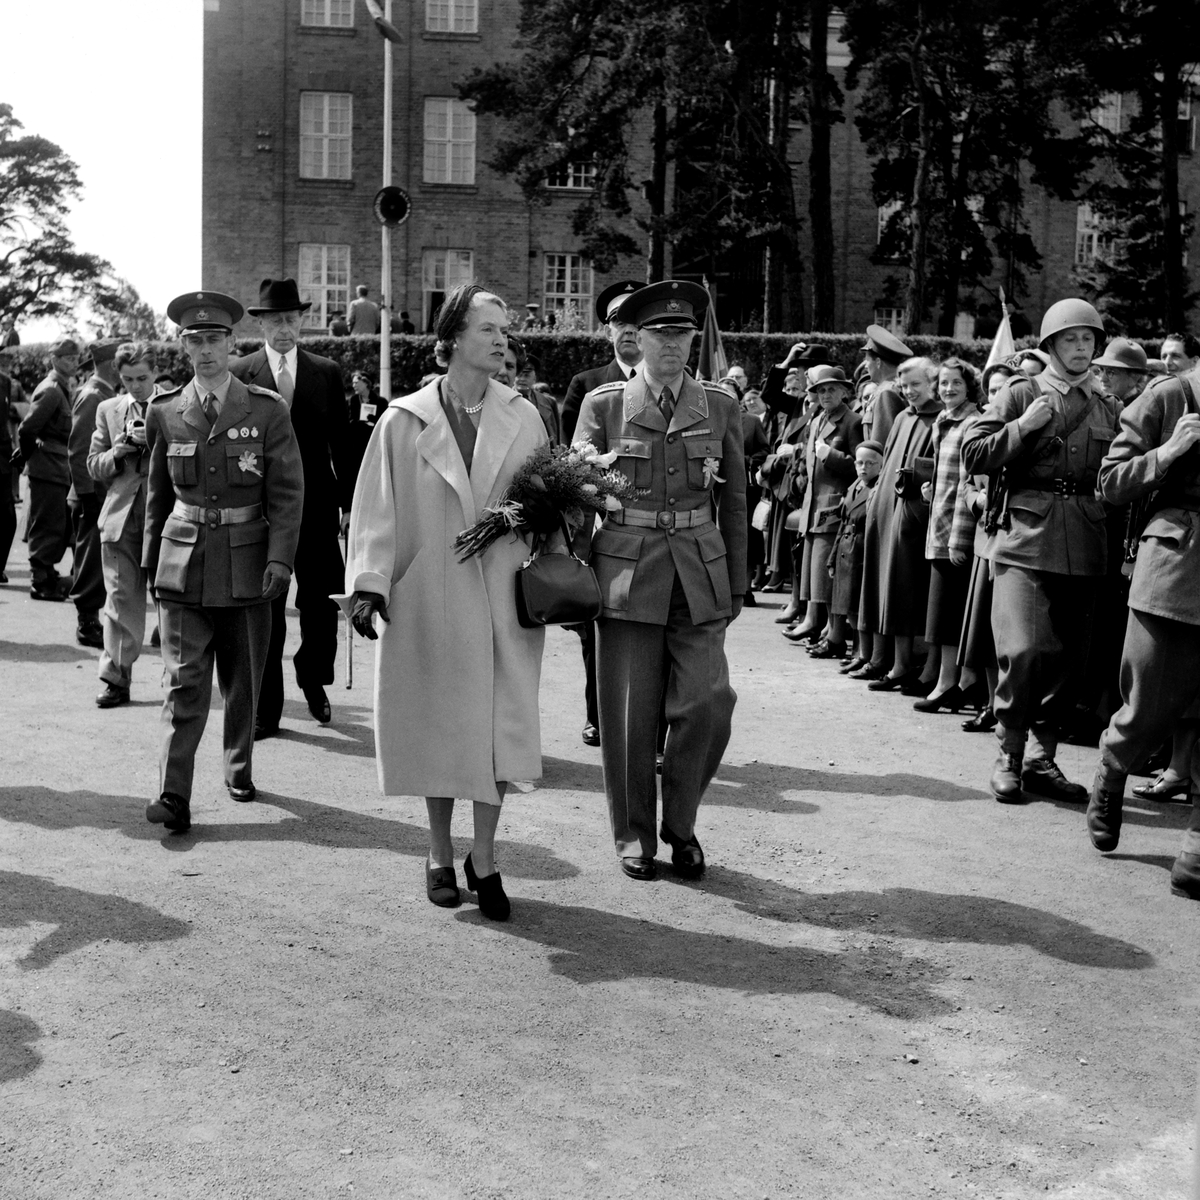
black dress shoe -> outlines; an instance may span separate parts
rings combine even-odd
[[[227,790],[234,801],[241,802],[250,802],[256,799],[256,787],[252,782],[247,786],[243,787],[239,787],[229,783],[226,783]]]
[[[995,729],[998,722],[992,709],[988,706],[974,717],[962,723],[961,728],[967,732],[990,732]]]
[[[827,639],[824,639],[808,650],[809,657],[816,659],[840,659],[844,657],[846,650],[846,642],[832,642]]]
[[[894,676],[887,674],[873,678],[864,675],[859,677],[870,678],[868,689],[875,692],[885,692],[901,690],[905,685],[910,685],[919,679],[919,672],[910,671],[900,676]]]
[[[1098,776],[1094,782],[1086,813],[1086,822],[1090,838],[1095,848],[1102,852],[1111,852],[1117,848],[1122,822],[1123,794],[1124,788],[1105,787]]]
[[[130,702],[130,692],[126,689],[121,689],[110,683],[106,683],[104,687],[96,698],[96,705],[103,709],[116,707]]]
[[[147,805],[145,812],[146,818],[149,822],[164,825],[167,829],[177,833],[187,832],[191,825],[189,801],[173,794],[163,793],[159,798]]]
[[[933,690],[936,685],[936,679],[922,680],[918,671],[915,677],[902,684],[900,689],[901,695],[910,696],[927,697]]]
[[[453,867],[432,868],[426,860],[425,870],[427,886],[427,896],[432,903],[441,907],[457,907],[460,903],[460,895],[455,871]]]
[[[589,722],[583,727],[582,734],[582,740],[585,745],[597,747],[601,744],[600,732],[597,726]]]
[[[500,871],[496,871],[483,878],[477,876],[474,869],[471,854],[467,855],[464,865],[468,888],[475,893],[481,914],[491,920],[504,921],[509,918],[511,910],[510,902],[503,888]]]
[[[884,678],[887,674],[888,669],[881,664],[875,665],[868,661],[864,666],[850,674],[850,678],[866,681],[876,681]]]
[[[622,858],[620,864],[623,872],[632,879],[640,881],[649,881],[655,879],[657,872],[656,861],[652,858],[632,856]]]
[[[865,659],[855,656],[844,663],[839,669],[840,674],[847,675],[860,670],[870,665],[869,659]]]
[[[663,824],[660,828],[660,838],[672,847],[672,865],[676,874],[684,878],[698,878],[705,872],[705,859],[703,851],[694,834],[689,839],[683,839],[674,834]]]
[[[276,736],[280,733],[280,726],[277,724],[269,725],[256,723],[254,733],[254,738],[256,741]]]
[[[60,589],[57,583],[52,583],[41,587],[37,586],[31,587],[30,594],[32,599],[41,601],[60,602],[65,601],[66,596]]]
[[[320,723],[325,724],[331,722],[331,707],[323,685],[314,685],[302,689],[311,715]]]
[[[753,591],[748,590],[743,597],[743,607],[757,607],[757,601]]]
[[[807,642],[816,642],[820,640],[821,635],[821,631],[819,627],[814,626],[806,630],[801,628],[792,629],[783,631],[783,636],[790,641],[798,643]]]
[[[102,628],[98,622],[80,622],[77,626],[76,640],[78,644],[90,648],[103,649],[104,645]]]
[[[934,713],[945,711],[957,714],[964,704],[965,700],[962,690],[957,685],[953,685],[938,696],[931,695],[924,699],[918,700],[912,705],[915,711],[926,713]]]
[[[1089,798],[1089,790],[1082,785],[1070,782],[1054,761],[1044,761],[1024,765],[1021,781],[1023,791],[1052,799],[1073,803],[1086,803]]]

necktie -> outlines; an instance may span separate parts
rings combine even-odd
[[[290,408],[294,395],[294,382],[288,369],[286,359],[281,359],[278,371],[276,373],[277,390]]]
[[[216,395],[210,392],[205,395],[202,405],[205,415],[211,425],[215,424],[218,415]]]
[[[673,414],[674,400],[671,390],[665,386],[660,394],[658,403],[661,413],[669,426]]]

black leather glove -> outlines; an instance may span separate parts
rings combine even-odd
[[[560,513],[555,504],[542,494],[522,502],[522,525],[536,534],[545,535],[557,531],[560,526]]]
[[[377,611],[384,623],[391,623],[384,596],[374,592],[356,591],[354,595],[351,613],[351,623],[354,630],[361,636],[369,640],[377,640],[378,636],[374,627],[373,616]]]

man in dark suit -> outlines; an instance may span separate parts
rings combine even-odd
[[[332,717],[325,687],[334,680],[339,611],[329,595],[340,589],[344,567],[338,544],[340,511],[349,514],[355,475],[349,456],[349,416],[341,370],[332,360],[309,353],[297,345],[303,314],[312,304],[301,299],[294,279],[263,279],[258,306],[246,310],[259,319],[266,345],[248,357],[233,360],[229,366],[236,379],[280,393],[288,405],[304,468],[304,508],[295,565],[301,644],[294,658],[297,682],[315,719],[326,724]],[[284,697],[282,660],[286,631],[286,593],[274,599],[270,646],[259,699],[255,736],[262,739],[278,732]]]
[[[636,325],[615,319],[617,312],[625,297],[645,285],[635,281],[623,280],[610,285],[601,292],[595,303],[595,311],[613,346],[614,358],[608,364],[576,374],[571,380],[563,403],[560,419],[563,442],[572,443],[583,399],[591,390],[608,383],[622,383],[628,380],[642,359],[642,352],[638,343]],[[597,747],[600,743],[595,667],[595,623],[588,622],[572,628],[580,634],[586,675],[585,690],[586,720],[582,735],[585,744]]]

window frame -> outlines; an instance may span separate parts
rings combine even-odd
[[[300,25],[306,28],[328,28],[339,29],[354,28],[356,15],[355,11],[354,0],[301,0]],[[331,18],[335,3],[340,9],[348,3],[348,20],[334,22]],[[318,15],[323,15],[324,20],[310,19]],[[320,14],[314,12],[315,9],[321,9]],[[306,13],[310,14],[306,20]]]
[[[594,160],[571,160],[562,172],[547,174],[546,186],[553,190],[591,191],[595,190],[598,173],[598,167]]]
[[[903,320],[904,310],[903,306],[875,305],[873,309],[873,323],[882,327],[898,337],[904,337]]]
[[[455,97],[425,96],[423,110],[423,160],[422,181],[427,184],[446,186],[476,186],[477,123],[475,114],[467,103]],[[447,137],[439,138],[430,136],[431,120],[436,121],[436,109],[437,105],[445,105],[444,115]],[[469,125],[469,137],[454,137],[455,118],[463,118]],[[455,147],[469,147],[469,163],[465,151],[457,173],[465,177],[456,179]],[[444,161],[431,163],[431,148],[445,147]]]
[[[350,305],[351,245],[342,243],[309,243],[301,242],[297,251],[297,281],[302,301],[312,301],[313,307],[303,314],[302,329],[328,329],[332,311],[339,310],[346,316]],[[344,252],[344,283],[329,282],[330,251]],[[316,281],[309,278],[305,268],[305,251],[320,250],[320,280]],[[341,298],[330,301],[331,293],[342,293]]]
[[[425,330],[431,332],[433,327],[433,317],[448,291],[461,282],[471,282],[474,278],[474,248],[454,247],[424,247],[421,253],[422,317]],[[441,266],[441,283],[439,287],[436,278],[431,280],[431,268]],[[451,279],[450,255],[460,256]]]
[[[541,316],[543,320],[552,312],[560,313],[570,304],[574,304],[586,330],[591,331],[594,325],[595,270],[589,258],[579,252],[565,251],[546,251],[543,256]],[[566,282],[565,291],[551,290],[551,270],[561,271]],[[574,290],[570,286],[575,271],[580,273],[580,281],[586,285]],[[566,260],[562,263],[552,264],[552,260]]]
[[[446,35],[464,34],[473,35],[479,33],[479,0],[425,0],[425,15],[424,30],[428,32]],[[446,27],[434,24],[435,17],[431,11],[436,7],[445,9]],[[463,21],[464,28],[455,27],[458,21]]]
[[[299,173],[301,178],[325,180],[351,180],[353,167],[353,92],[326,92],[314,90],[305,90],[300,92],[299,121]],[[334,97],[346,99],[345,122],[346,133],[329,133],[331,102]],[[321,97],[322,132],[305,131],[306,117],[313,115],[311,110],[306,114],[306,98]],[[345,149],[344,173],[330,172],[331,148],[343,145]],[[319,148],[320,164],[324,170],[313,174],[305,169],[314,162],[313,150]],[[343,167],[339,160],[337,168]]]

